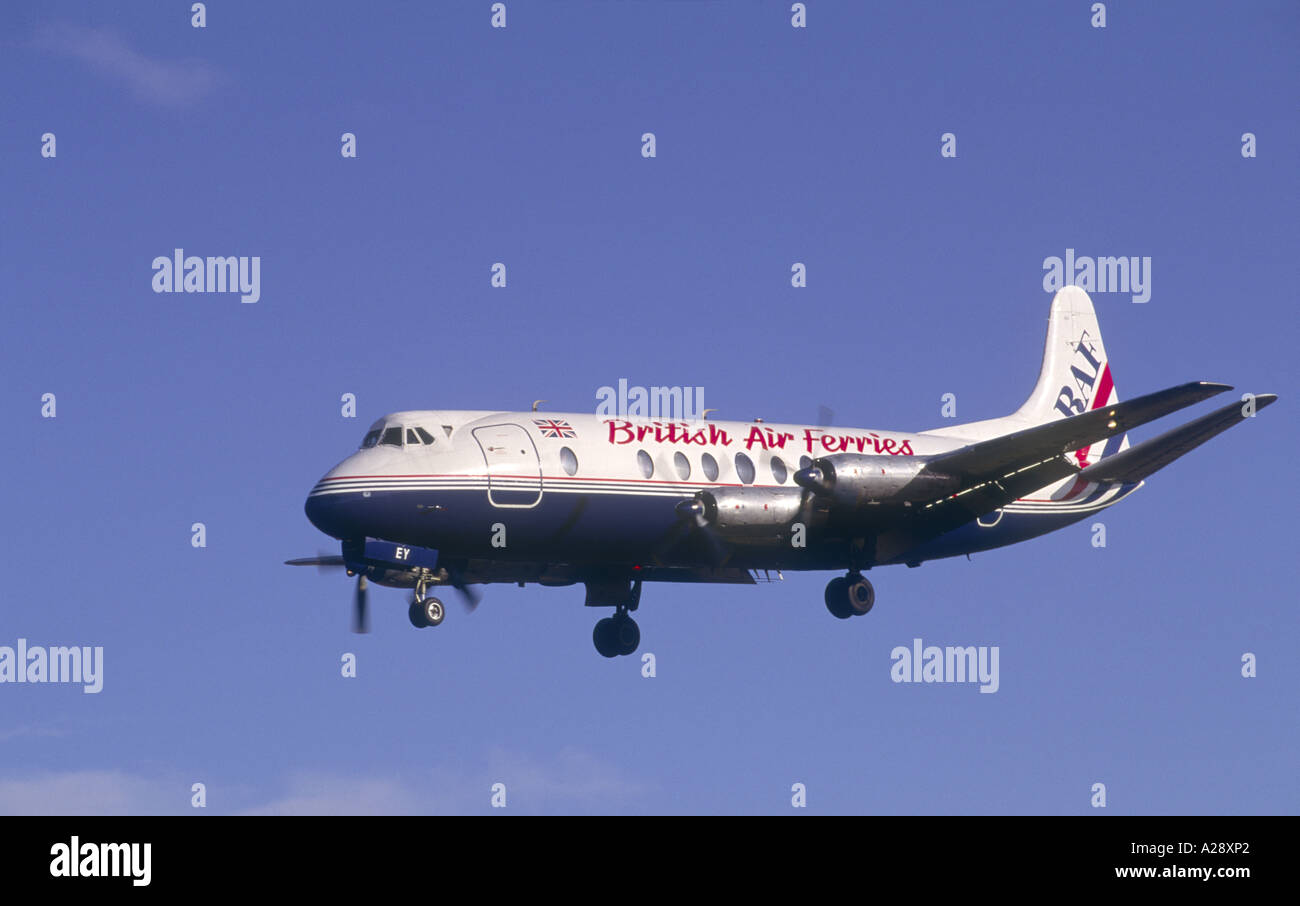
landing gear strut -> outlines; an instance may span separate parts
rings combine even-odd
[[[864,615],[872,609],[875,599],[874,589],[870,582],[857,572],[850,572],[847,576],[831,579],[826,588],[824,598],[827,608],[834,617],[847,620],[850,616]]]
[[[445,617],[445,608],[441,600],[435,597],[426,597],[425,592],[427,585],[423,582],[418,582],[415,588],[414,597],[408,610],[408,617],[412,625],[418,628],[425,628],[439,626]]]

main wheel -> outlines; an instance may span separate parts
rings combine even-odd
[[[423,616],[429,626],[438,626],[443,620],[445,616],[445,609],[443,604],[437,597],[427,597],[422,604],[422,610]]]
[[[875,598],[874,588],[868,580],[858,575],[848,586],[846,591],[849,608],[853,615],[863,615],[869,612],[873,607]]]
[[[640,633],[638,624],[630,617],[623,615],[614,618],[613,634],[619,655],[629,655],[636,651],[639,645]]]
[[[429,625],[425,618],[423,606],[420,602],[412,601],[408,609],[408,616],[409,620],[414,627],[418,629],[427,628]]]
[[[849,580],[845,577],[837,577],[828,582],[824,595],[824,601],[829,612],[838,619],[847,619],[853,615],[849,597]]]
[[[597,622],[593,630],[593,642],[599,654],[607,658],[613,658],[619,654],[619,650],[615,630],[613,618],[603,618]]]

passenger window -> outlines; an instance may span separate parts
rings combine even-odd
[[[370,448],[374,446],[379,442],[381,431],[377,429],[367,433],[363,439],[362,448]]]
[[[735,457],[735,464],[737,473],[742,483],[747,485],[752,484],[755,478],[755,467],[749,457],[744,452],[738,452]]]
[[[561,448],[560,453],[560,460],[562,467],[567,475],[571,476],[575,475],[578,469],[578,463],[575,452],[566,446]]]
[[[770,465],[773,477],[777,484],[783,484],[786,482],[788,471],[786,466],[780,458],[774,456],[771,460]]]
[[[717,481],[719,473],[719,467],[715,458],[710,453],[703,453],[701,459],[702,469],[707,479],[711,482]]]
[[[398,427],[391,427],[384,430],[379,444],[385,445],[402,446],[402,428]]]
[[[641,472],[646,479],[652,478],[654,471],[654,465],[651,457],[646,451],[640,450],[637,454],[637,460]]]
[[[685,455],[679,451],[674,454],[674,463],[676,471],[682,481],[689,480],[691,471],[689,461]]]
[[[423,427],[418,427],[415,429],[424,444],[430,445],[435,443],[435,438],[427,431]]]

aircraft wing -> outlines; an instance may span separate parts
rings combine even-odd
[[[1242,415],[1243,403],[1235,402],[1115,455],[1107,457],[1081,471],[1080,477],[1093,482],[1136,482],[1161,469],[1215,436],[1243,421],[1248,416]],[[1256,412],[1276,401],[1277,396],[1273,394],[1260,394],[1255,397]]]
[[[1231,389],[1230,385],[1208,382],[1192,382],[977,443],[935,457],[927,461],[926,471],[984,480],[999,478],[1068,452],[1081,449]]]
[[[885,561],[921,541],[942,534],[1071,475],[1084,474],[1068,454],[1231,389],[1228,385],[1209,382],[1191,382],[1102,408],[963,447],[927,460],[926,471],[960,477],[961,490],[913,507],[911,521],[879,539],[877,554]],[[1202,424],[1239,407],[1237,403],[1128,451],[1141,450],[1176,434],[1182,442],[1186,441],[1180,432],[1191,428],[1191,434],[1206,430]],[[1170,461],[1219,431],[1222,427],[1213,429],[1164,461]],[[1126,470],[1123,466],[1118,470],[1094,473],[1093,481],[1100,481]],[[1120,458],[1109,457],[1095,464],[1094,469]],[[1145,455],[1130,464],[1148,459]]]
[[[1025,465],[999,476],[993,475],[973,483],[958,492],[915,508],[912,521],[899,535],[895,543],[902,548],[954,529],[972,520],[1015,501],[1043,487],[1080,472],[1079,467],[1064,454],[1058,453],[1045,460]]]

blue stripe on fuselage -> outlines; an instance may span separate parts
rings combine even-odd
[[[495,507],[488,501],[485,489],[404,489],[315,494],[306,500],[306,516],[322,531],[338,539],[373,537],[436,549],[446,558],[485,558],[520,561],[647,563],[657,558],[671,565],[711,565],[712,550],[700,533],[677,517],[676,503],[691,496],[647,493],[573,493],[546,491],[535,507]],[[967,524],[921,544],[886,562],[894,563],[957,556],[1008,545],[1070,525],[1122,499],[1135,485],[1125,485],[1115,499],[1085,512],[1054,512],[1050,505],[1035,513],[1005,512],[994,526]],[[808,548],[796,549],[783,545],[737,551],[727,564],[744,568],[828,569],[845,567],[842,544],[822,546],[811,539]],[[505,547],[493,546],[494,537],[504,540]]]

